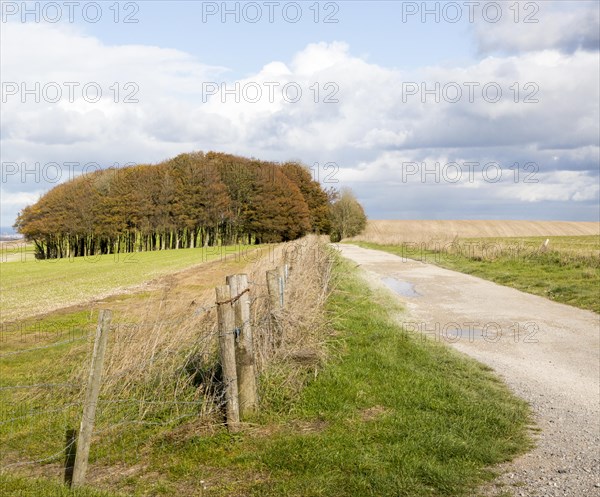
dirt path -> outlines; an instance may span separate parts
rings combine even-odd
[[[593,313],[557,303],[471,276],[374,250],[365,249],[350,245],[339,245],[342,255],[360,264],[370,277],[392,288],[405,305],[408,311],[402,318],[406,328],[444,342],[492,367],[518,395],[528,401],[532,406],[540,432],[535,449],[502,468],[506,473],[483,492],[487,495],[498,495],[502,491],[518,496],[600,496],[600,317]]]

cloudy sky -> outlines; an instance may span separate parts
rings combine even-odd
[[[0,226],[11,226],[19,210],[61,181],[104,166],[159,162],[184,151],[214,150],[277,161],[301,160],[325,186],[349,186],[356,192],[371,219],[508,219],[599,220],[600,100],[599,2],[595,1],[451,2],[287,2],[283,1],[247,2],[22,2],[2,1],[0,74],[2,81],[1,144],[2,173]]]

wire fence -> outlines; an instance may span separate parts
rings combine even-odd
[[[105,453],[110,453],[110,446],[118,441],[123,434],[135,430],[141,440],[162,429],[167,429],[197,419],[207,426],[219,429],[227,426],[226,416],[228,380],[222,376],[223,365],[219,355],[219,342],[228,335],[237,339],[247,325],[254,329],[256,370],[261,372],[275,352],[273,334],[286,308],[274,311],[268,283],[260,281],[274,262],[270,260],[256,266],[248,279],[249,288],[221,302],[207,292],[189,302],[163,295],[149,298],[145,304],[146,314],[133,319],[125,315],[110,326],[109,351],[105,360],[93,434],[94,443],[102,446]],[[24,380],[0,384],[0,398],[4,406],[0,415],[0,435],[4,447],[0,471],[13,470],[21,466],[42,465],[56,461],[74,449],[75,440],[65,442],[65,433],[78,427],[81,419],[95,333],[78,331],[80,336],[33,347],[0,352],[0,368],[9,366],[17,360],[29,360],[25,354],[31,354],[32,372],[18,376]],[[217,311],[220,305],[235,304],[243,295],[248,297],[249,317],[226,329],[217,327]],[[48,381],[48,372],[36,368],[35,358],[51,349],[55,363],[70,364],[75,359],[80,362],[79,366],[55,379],[64,381]],[[74,335],[73,329],[42,335],[49,339],[57,336]],[[73,355],[73,347],[83,344],[88,348],[76,350],[87,357]],[[11,346],[9,334],[4,332],[2,341]],[[52,466],[55,472],[63,469]],[[12,336],[19,337],[18,330]]]
[[[64,438],[57,433],[71,428],[76,416],[64,416],[64,420],[56,418],[62,414],[73,414],[73,410],[82,408],[81,396],[84,389],[84,382],[32,382],[28,383],[8,384],[0,385],[0,394],[2,398],[2,411],[0,415],[0,431],[5,447],[5,455],[22,444],[24,438],[11,436],[11,428],[26,421],[31,429],[32,438],[39,437],[39,431],[53,427],[50,436],[55,442],[46,444],[46,450],[60,442],[61,446],[49,455],[45,454],[37,458],[6,463],[2,461],[0,471],[31,465],[42,464],[54,461],[65,455],[72,447],[74,442],[63,444]],[[115,392],[103,392],[109,397],[98,399],[99,412],[94,437],[110,433],[116,435],[120,429],[133,425],[152,427],[171,426],[192,417],[198,417],[207,403],[205,399],[191,400],[184,395],[182,399],[154,398],[154,393],[142,398],[119,398],[111,397]],[[113,351],[123,345],[129,346],[137,340],[147,340],[146,332],[157,327],[172,329],[210,316],[220,304],[197,303],[193,301],[182,315],[172,318],[161,316],[157,319],[116,323],[111,326]],[[72,329],[53,329],[51,333],[42,333],[34,327],[31,333],[22,333],[23,326],[15,329],[12,334],[4,332],[1,345],[11,345],[20,339],[26,343],[34,339],[51,339],[56,336],[72,336],[68,339],[0,353],[0,367],[3,361],[27,354],[35,355],[50,349],[65,347],[65,355],[69,352],[72,345],[87,342],[92,345],[93,333],[78,334]],[[176,350],[159,350],[150,357],[137,362],[114,373],[109,366],[104,373],[104,382],[113,383],[141,372],[146,372],[164,358],[182,351]],[[198,331],[197,339],[191,345],[192,350],[207,352],[215,344],[221,334],[214,324],[205,323]],[[40,395],[44,401],[51,397],[66,400],[61,406],[25,407],[30,399]],[[219,412],[223,405],[222,394],[212,397],[211,413]],[[174,412],[162,420],[152,419],[154,409]],[[264,317],[260,319],[250,319],[240,324],[262,325],[267,321]],[[182,304],[181,300],[161,298],[159,304]],[[250,303],[254,305],[264,300],[266,296],[253,294]],[[11,409],[11,397],[16,392],[24,392],[15,402]],[[126,406],[131,409],[119,409],[116,413],[112,406]],[[215,420],[213,426],[224,426],[223,420]],[[239,334],[239,326],[229,332],[235,335]],[[45,373],[41,371],[31,371],[28,377],[35,377],[35,373]],[[266,288],[266,284],[251,283]],[[135,408],[138,412],[134,415],[131,408]],[[23,455],[10,454],[19,458]],[[216,362],[214,369],[220,367]],[[59,361],[68,359],[64,356]]]

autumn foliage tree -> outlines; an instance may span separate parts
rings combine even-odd
[[[328,234],[331,228],[331,224],[329,208],[329,199],[327,194],[318,182],[313,180],[311,172],[306,166],[293,162],[282,164],[281,170],[292,182],[296,184],[302,195],[309,209],[309,219],[311,232]]]
[[[309,232],[329,233],[331,227],[328,194],[312,179],[309,169],[298,163],[280,164],[213,152],[182,154],[157,165],[140,165],[100,170],[59,185],[48,192],[35,204],[24,208],[19,214],[15,226],[34,245],[39,258],[55,258],[125,252],[176,249],[223,244],[280,242],[296,239]]]

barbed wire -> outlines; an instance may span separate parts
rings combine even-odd
[[[33,461],[25,461],[13,463],[0,467],[0,472],[2,472],[8,468],[12,467],[28,465],[37,464],[48,462],[60,456],[67,451],[76,443],[76,439],[73,439],[69,444],[59,451],[45,458],[40,459]]]
[[[77,386],[81,387],[82,386],[74,383],[37,383],[39,384],[18,385],[4,386],[0,387],[0,391],[5,390],[21,389],[34,388],[52,388],[65,387],[67,386],[72,387]]]
[[[138,323],[114,323],[110,326],[115,328],[124,327],[129,327],[134,330],[138,328],[154,327],[160,325],[167,325],[172,326],[180,324],[190,319],[191,316],[184,316],[178,319],[173,319],[167,320],[163,319]],[[87,340],[95,334],[89,332],[87,335],[58,342],[38,347],[34,347],[26,349],[21,349],[0,354],[0,359],[29,352],[43,350],[79,341]],[[207,314],[212,310],[217,308],[219,304],[234,303],[245,293],[251,290],[247,288],[241,292],[241,293],[227,301],[213,304],[208,306],[201,306],[193,311],[193,318],[203,314]],[[249,300],[251,305],[260,299],[266,299],[267,295],[256,295]],[[252,282],[248,282],[255,285],[268,286],[265,284]]]
[[[208,312],[213,309],[217,307],[217,304],[214,304],[207,307],[208,306],[202,306],[196,309],[195,313],[201,312]]]
[[[64,406],[56,409],[42,410],[33,411],[23,415],[5,420],[0,421],[0,425],[4,425],[16,421],[30,417],[45,414],[58,412],[62,412],[75,406],[80,406],[82,402],[77,402],[75,403],[71,403]]]
[[[43,346],[26,349],[22,349],[1,354],[0,355],[0,359],[7,357],[29,352],[34,351],[42,350],[78,341],[86,340],[93,335],[89,334],[79,338],[75,338],[58,342]]]
[[[172,419],[161,422],[157,422],[141,420],[128,420],[120,422],[113,424],[108,427],[101,430],[94,430],[93,435],[97,436],[112,430],[118,427],[131,424],[140,424],[154,426],[165,426],[173,423],[181,419],[194,416],[198,416],[197,412],[185,414]]]
[[[170,404],[195,405],[202,404],[205,402],[199,401],[171,401],[167,400],[163,401],[152,401],[141,399],[99,399],[97,403],[129,403],[152,404]]]

